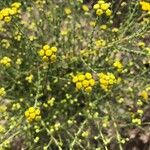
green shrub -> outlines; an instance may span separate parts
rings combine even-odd
[[[17,149],[17,147],[24,149],[39,150],[54,149],[65,149],[106,150],[111,149],[111,143],[116,142],[118,149],[122,150],[125,144],[129,139],[128,130],[137,127],[143,128],[146,123],[142,119],[143,114],[149,103],[150,80],[149,76],[150,64],[150,3],[133,0],[128,2],[121,2],[117,4],[115,1],[110,2],[101,0],[97,1],[94,5],[86,4],[79,0],[75,1],[71,0],[61,1],[46,0],[24,1],[17,2],[2,0],[0,8],[0,35],[1,39],[0,50],[0,143],[0,149]]]

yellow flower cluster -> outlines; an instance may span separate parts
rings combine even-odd
[[[6,93],[5,88],[1,87],[0,90],[0,97],[6,96],[5,95]]]
[[[139,96],[143,97],[143,99],[147,101],[148,99],[148,92],[145,90],[144,90],[140,92],[139,95]]]
[[[11,59],[10,58],[5,56],[6,57],[4,57],[0,60],[0,64],[5,65],[3,66],[10,67],[11,65]]]
[[[48,62],[48,61],[53,62],[55,62],[57,58],[56,56],[57,48],[53,46],[53,47],[48,46],[50,45],[47,45],[43,46],[43,48],[41,50],[40,49],[38,53],[40,57],[41,56],[43,60],[43,61]]]
[[[122,63],[118,60],[115,60],[115,62],[113,64],[114,67],[117,68],[117,71],[120,72],[122,71],[123,67]]]
[[[28,76],[24,79],[28,81],[28,83],[31,83],[33,79],[34,76],[32,74]]]
[[[0,21],[4,20],[2,21],[6,22],[10,22],[12,18],[12,16],[16,15],[16,14],[20,13],[20,9],[21,3],[17,2],[14,3],[10,6],[12,7],[5,8],[0,11]]]
[[[114,74],[107,72],[106,74],[104,73],[99,73],[98,77],[99,75],[99,80],[101,88],[105,91],[107,91],[105,92],[109,91],[112,86],[113,85],[117,83],[117,79],[116,78],[114,75]]]
[[[1,43],[2,47],[6,48],[6,49],[10,47],[10,44],[8,40],[7,39],[3,39],[2,41],[1,39]]]
[[[39,121],[41,118],[41,113],[39,108],[29,107],[31,108],[27,108],[29,109],[25,111],[25,115],[28,121],[30,122],[35,121]]]
[[[68,15],[70,15],[72,13],[71,9],[66,7],[65,9],[64,7],[64,12]]]
[[[141,119],[137,118],[133,118],[132,121],[133,124],[137,125],[141,125]]]
[[[112,13],[112,11],[110,9],[110,3],[107,3],[103,0],[99,0],[93,7],[93,8],[96,12],[97,15],[100,16],[103,14],[106,14],[106,16],[110,16]]]
[[[79,74],[73,77],[72,82],[76,84],[76,89],[78,90],[82,89],[87,92],[91,92],[92,91],[92,87],[95,85],[95,81],[92,76],[91,73],[87,73],[89,72],[85,73],[85,75],[83,74]]]
[[[142,10],[150,12],[150,3],[149,2],[141,1],[140,4],[142,8]]]
[[[95,46],[96,48],[100,48],[106,46],[106,41],[102,39],[98,39],[100,40],[95,41]]]

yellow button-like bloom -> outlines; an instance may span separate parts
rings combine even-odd
[[[111,89],[112,85],[116,84],[117,83],[117,79],[115,78],[114,74],[107,72],[109,73],[104,74],[106,73],[100,73],[99,75],[99,79],[100,85],[103,90],[107,92],[108,91]]]
[[[13,16],[18,14],[19,12],[20,14],[20,9],[21,3],[15,2],[17,3],[14,3],[10,6],[12,7],[5,8],[0,11],[0,20],[3,20],[5,22],[10,22]]]
[[[99,0],[93,7],[94,11],[95,9],[96,15],[101,16],[102,14],[106,14],[106,16],[110,16],[112,13],[112,11],[110,9],[110,3],[108,3],[102,0]]]
[[[88,12],[89,10],[89,9],[87,5],[83,5],[82,7],[83,11]]]
[[[11,59],[10,58],[5,56],[6,57],[4,57],[0,60],[0,64],[1,64],[6,67],[10,67],[11,65]]]
[[[85,87],[85,91],[88,93],[92,91],[92,87],[90,86],[86,88]]]
[[[92,77],[91,73],[86,73],[85,75],[86,79],[92,79]]]
[[[105,11],[106,10],[111,6],[107,3],[103,3],[105,4],[101,4],[100,8]]]
[[[54,47],[50,47],[49,45],[44,45],[42,49],[38,51],[38,55],[43,58],[41,59],[46,62],[50,61],[51,63],[55,62],[57,58],[56,54],[57,50],[57,47],[53,46]]]
[[[32,74],[28,76],[24,79],[27,80],[30,84],[32,81],[34,76]]]
[[[38,121],[41,119],[41,114],[40,116],[41,113],[39,108],[29,107],[31,108],[27,108],[29,109],[25,111],[25,116],[26,118],[29,122]]]
[[[95,80],[93,78],[91,73],[88,72],[84,74],[79,74],[75,76],[73,76],[72,82],[76,84],[76,89],[79,90],[84,90],[84,91],[89,93],[90,92],[92,91],[92,88],[95,84]]]
[[[101,9],[97,9],[96,12],[97,15],[100,16],[103,14],[103,10]]]
[[[116,60],[113,64],[114,67],[117,68],[117,71],[120,72],[122,71],[123,67],[122,63],[118,60]]]
[[[78,75],[78,79],[79,81],[83,81],[85,78],[85,76],[81,74],[82,75]]]
[[[74,76],[72,80],[73,83],[76,83],[78,81],[78,77],[76,76]]]
[[[82,84],[83,86],[84,87],[90,86],[89,85],[89,81],[87,80],[83,80]]]
[[[143,97],[143,99],[147,101],[148,99],[148,92],[145,90],[143,90],[143,91],[139,93],[139,96]]]
[[[1,87],[0,90],[0,97],[2,97],[6,95],[6,93],[5,88]]]
[[[77,82],[76,85],[76,87],[79,91],[82,87],[82,83],[81,82]]]
[[[70,8],[65,8],[64,10],[67,15],[70,15],[72,12]]]
[[[146,11],[150,11],[150,3],[149,2],[141,1],[140,4],[142,8],[142,10]]]
[[[94,10],[96,10],[100,8],[100,5],[99,4],[95,4],[93,7]]]

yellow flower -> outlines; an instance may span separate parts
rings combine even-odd
[[[47,62],[49,60],[47,56],[43,56],[42,60],[43,58],[43,61]]]
[[[112,12],[110,9],[107,9],[106,11],[106,15],[109,16],[111,16]]]
[[[120,30],[118,28],[114,28],[113,27],[112,32],[118,32]]]
[[[6,9],[2,9],[1,12],[2,16],[6,17],[7,16],[9,15],[10,8],[4,8]]]
[[[93,7],[94,10],[96,10],[100,8],[100,5],[99,4],[95,4]]]
[[[103,10],[101,9],[97,9],[96,12],[97,15],[99,16],[103,14]]]
[[[77,82],[76,85],[76,87],[78,90],[82,88],[82,83],[81,82]]]
[[[7,16],[8,17],[4,17],[4,21],[6,22],[10,22],[11,21],[11,17]]]
[[[83,87],[85,87],[89,86],[89,81],[87,80],[83,80],[82,83]]]
[[[53,54],[50,59],[51,59],[51,62],[55,62],[57,58],[56,55]]]
[[[41,120],[41,116],[36,116],[35,119],[35,121],[40,121]]]
[[[109,90],[111,90],[109,89],[113,86],[112,85],[117,83],[117,81],[114,75],[113,74],[108,72],[109,73],[103,74],[105,73],[101,73],[97,76],[99,76],[99,80],[101,88],[107,92]]]
[[[27,118],[30,114],[30,112],[29,111],[25,111],[25,115]]]
[[[21,65],[22,61],[20,58],[17,58],[16,63],[17,65]]]
[[[76,87],[79,91],[81,89],[85,91],[86,92],[90,92],[92,90],[92,86],[96,85],[95,84],[95,81],[92,77],[91,73],[87,72],[87,74],[86,72],[84,76],[84,74],[80,74],[76,76],[73,77],[72,82],[75,83],[76,83]]]
[[[139,42],[138,45],[140,47],[145,47],[145,43],[143,42]]]
[[[49,45],[45,45],[44,44],[43,49],[46,50],[50,49]]]
[[[47,51],[46,49],[45,55],[47,56],[51,56],[52,54],[52,52],[49,48]]]
[[[94,79],[90,79],[89,82],[91,86],[94,86],[95,84],[95,80]]]
[[[67,15],[70,15],[72,13],[70,8],[65,8],[64,10]]]
[[[35,110],[35,108],[33,107],[31,107],[28,109],[30,113],[34,112]]]
[[[44,57],[44,50],[43,49],[38,52],[40,54],[38,55],[42,57],[43,55]]]
[[[34,119],[36,115],[34,111],[33,113],[30,113],[30,118],[33,119]]]
[[[107,3],[103,3],[105,4],[101,4],[101,9],[105,11],[106,10],[111,6]]]
[[[118,60],[116,60],[113,64],[114,67],[117,68],[118,71],[121,72],[123,67],[122,63]]]
[[[105,30],[107,29],[107,25],[102,25],[101,24],[100,29]]]
[[[86,88],[85,87],[85,91],[89,93],[90,92],[92,91],[92,87],[90,86]]]
[[[91,73],[86,73],[85,75],[86,79],[91,79],[92,77]]]
[[[21,4],[22,3],[16,2],[11,5],[11,6],[16,8],[20,8]]]
[[[72,82],[75,83],[78,81],[78,77],[76,76],[74,76]]]
[[[100,3],[100,5],[105,3],[104,0],[99,0],[98,3],[99,5]]]
[[[106,45],[106,41],[102,39],[95,41],[95,44],[96,48],[100,48],[105,46]]]
[[[141,1],[140,4],[142,8],[142,10],[146,11],[150,11],[150,3],[149,2]]]
[[[32,74],[28,76],[24,79],[26,80],[30,83],[31,83],[33,79],[33,75]]]
[[[137,118],[133,118],[132,121],[133,124],[141,125],[141,119]]]
[[[57,52],[57,47],[53,47],[55,46],[51,47],[51,49],[53,52]]]
[[[0,64],[5,65],[3,66],[10,67],[11,65],[11,59],[10,58],[5,56],[6,57],[4,57],[0,60]]]
[[[78,75],[78,79],[79,81],[83,81],[85,78],[85,76],[81,74],[82,75]]]
[[[83,5],[82,8],[86,13],[87,11],[88,13],[89,9],[87,5]]]
[[[29,109],[25,111],[25,116],[28,121],[31,122],[35,120],[35,121],[39,121],[41,118],[40,112],[41,113],[39,108],[29,107],[31,108],[27,108]]]
[[[0,97],[2,97],[6,95],[6,93],[5,88],[1,87],[0,90]]]
[[[148,99],[148,92],[144,90],[143,91],[139,93],[139,96],[143,97],[143,99],[147,101]]]
[[[43,48],[44,49],[42,49],[38,52],[39,56],[41,56],[43,60],[43,61],[48,62],[48,61],[55,62],[57,58],[55,54],[57,51],[57,47],[54,46],[50,48],[50,46],[48,45],[44,45]]]

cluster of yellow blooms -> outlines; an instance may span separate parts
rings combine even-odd
[[[31,83],[33,79],[34,76],[32,74],[28,76],[24,79],[28,81],[28,83]]]
[[[10,47],[10,44],[8,40],[6,39],[2,39],[1,42],[1,46],[7,49],[8,48]]]
[[[95,41],[95,48],[100,48],[106,46],[106,41],[102,39],[98,39],[100,40]]]
[[[115,62],[113,64],[114,67],[117,68],[117,71],[120,72],[122,71],[123,67],[122,63],[118,60],[115,60]]]
[[[5,88],[1,87],[0,90],[0,97],[5,96],[6,93]]]
[[[109,91],[112,86],[113,85],[117,83],[117,79],[116,78],[114,75],[114,74],[107,72],[106,74],[104,73],[100,73],[98,74],[99,78],[100,85],[102,89],[106,91],[106,92]]]
[[[149,2],[141,1],[140,4],[142,8],[142,10],[150,12],[150,3]]]
[[[10,22],[12,18],[12,16],[17,15],[19,12],[20,14],[20,9],[21,3],[17,2],[14,3],[10,6],[12,7],[2,9],[0,12],[0,21],[4,20],[2,21],[6,22]]]
[[[64,7],[64,12],[68,15],[70,15],[72,13],[71,9],[66,7],[65,9]]]
[[[39,108],[29,107],[31,108],[27,108],[29,109],[25,111],[25,115],[28,121],[30,122],[35,121],[39,121],[41,118],[41,113]]]
[[[105,15],[109,16],[113,13],[112,12],[110,9],[110,3],[107,3],[103,0],[99,0],[93,7],[93,8],[96,12],[97,15],[100,16],[103,14],[107,14]]]
[[[85,75],[83,74],[79,74],[73,77],[72,82],[76,84],[76,89],[78,90],[82,89],[87,92],[91,92],[92,91],[92,87],[95,85],[95,81],[92,76],[91,73],[85,73]]]
[[[0,60],[0,64],[5,65],[3,66],[10,67],[11,65],[11,59],[10,58],[5,56],[6,57],[4,57]]]
[[[40,49],[38,53],[40,57],[41,56],[43,60],[43,61],[48,62],[48,61],[53,62],[55,62],[57,58],[56,56],[57,48],[53,46],[53,47],[48,46],[50,45],[47,45],[43,46],[43,48],[41,50]]]
[[[140,92],[139,95],[139,96],[143,97],[143,98],[146,102],[148,99],[148,91],[144,90]]]

